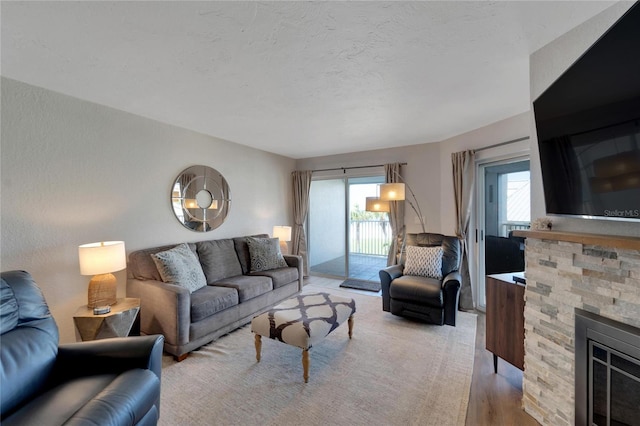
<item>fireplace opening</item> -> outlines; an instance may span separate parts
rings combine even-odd
[[[621,425],[640,425],[640,329],[576,308],[575,313],[576,338],[575,342],[576,370],[575,382],[576,390],[576,425],[616,426]]]

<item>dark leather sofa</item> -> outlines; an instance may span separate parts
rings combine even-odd
[[[457,316],[461,278],[459,271],[461,255],[460,241],[457,237],[431,233],[406,234],[405,245],[424,246],[443,246],[442,271],[442,280],[420,276],[403,275],[404,265],[404,254],[402,254],[398,265],[387,267],[379,272],[382,290],[383,311],[390,312],[395,315],[409,317],[435,324],[441,325],[445,324],[455,326]]]
[[[28,273],[21,270],[0,273],[0,408],[2,425],[156,425],[159,416],[163,335],[107,339],[89,342],[58,345],[58,329],[41,291]]]

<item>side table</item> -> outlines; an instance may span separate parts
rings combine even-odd
[[[85,305],[79,308],[74,315],[74,323],[82,341],[94,340],[115,337],[123,337],[140,334],[139,314],[140,308],[140,298],[119,298],[116,304],[112,305],[110,313],[99,315],[94,315],[93,310]]]

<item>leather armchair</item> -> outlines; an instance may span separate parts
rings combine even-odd
[[[162,335],[107,339],[89,342],[58,345],[58,329],[41,292],[29,273],[22,271],[1,272],[0,289],[0,381],[2,389],[0,396],[0,421],[3,426],[32,424],[115,425],[155,425],[159,417],[163,339]]]
[[[445,324],[455,326],[457,316],[461,279],[459,269],[461,257],[460,241],[457,237],[428,233],[407,234],[405,245],[424,246],[442,246],[443,250],[442,269],[442,280],[420,276],[403,275],[405,259],[404,248],[398,265],[393,265],[384,269],[379,272],[382,290],[383,311],[390,312],[395,315],[409,317],[435,324],[441,325]]]

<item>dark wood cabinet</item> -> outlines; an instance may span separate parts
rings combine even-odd
[[[524,285],[513,281],[514,273],[507,273],[486,276],[486,349],[493,353],[494,359],[494,372],[497,372],[497,358],[499,357],[520,369],[524,370]]]

